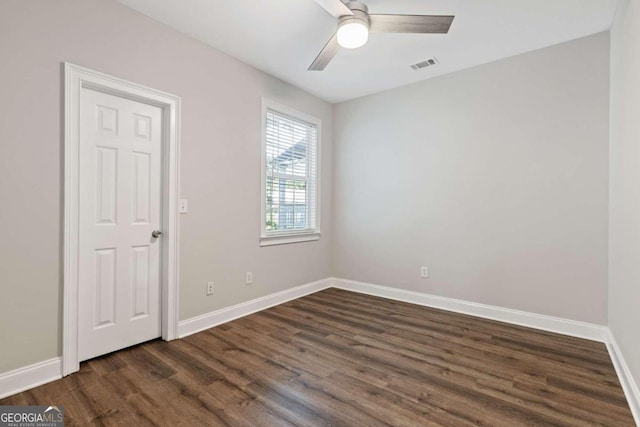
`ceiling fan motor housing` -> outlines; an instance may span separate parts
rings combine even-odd
[[[368,13],[368,7],[364,3],[357,1],[350,1],[346,3],[345,3],[347,7],[353,11],[354,11],[358,10],[363,12]]]
[[[338,27],[339,27],[350,22],[360,22],[365,24],[368,29],[370,25],[370,20],[368,12],[368,8],[365,4],[360,2],[355,1],[353,2],[346,3],[346,6],[350,8],[354,14],[341,16],[338,21]]]

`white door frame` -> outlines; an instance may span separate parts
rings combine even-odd
[[[179,215],[178,207],[179,191],[179,128],[180,98],[176,96],[69,63],[65,63],[65,82],[64,189],[64,276],[62,374],[66,376],[79,370],[78,343],[78,316],[79,302],[78,298],[79,244],[79,178],[78,173],[79,151],[80,101],[82,87],[156,106],[162,109],[163,118],[162,203],[162,214],[161,297],[162,303],[161,312],[162,338],[167,341],[177,338],[179,283]]]

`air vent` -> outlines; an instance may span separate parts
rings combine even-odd
[[[417,70],[427,68],[435,65],[439,63],[437,59],[433,57],[424,60],[415,64],[411,65],[410,66],[412,70]]]

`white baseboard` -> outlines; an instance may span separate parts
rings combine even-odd
[[[59,356],[42,362],[37,363],[0,374],[0,399],[55,380],[62,378],[62,360]]]
[[[254,313],[301,297],[330,287],[331,283],[331,279],[323,279],[262,297],[195,317],[185,320],[179,322],[178,329],[178,337],[182,338],[201,331]]]
[[[640,390],[633,377],[612,332],[609,329],[607,347],[617,374],[634,418],[637,425],[640,426]]]
[[[430,307],[518,325],[606,343],[608,338],[608,328],[604,326],[517,310],[427,294],[339,278],[331,278],[332,286],[337,288]]]

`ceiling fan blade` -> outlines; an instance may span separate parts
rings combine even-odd
[[[319,5],[332,15],[337,18],[341,16],[350,15],[355,14],[340,0],[315,0]]]
[[[370,14],[370,32],[400,33],[437,33],[444,34],[448,33],[450,27],[455,16],[416,15],[404,15]]]
[[[337,40],[337,33],[332,36],[332,37],[327,43],[307,70],[312,71],[322,71],[328,64],[336,54],[339,48]]]

